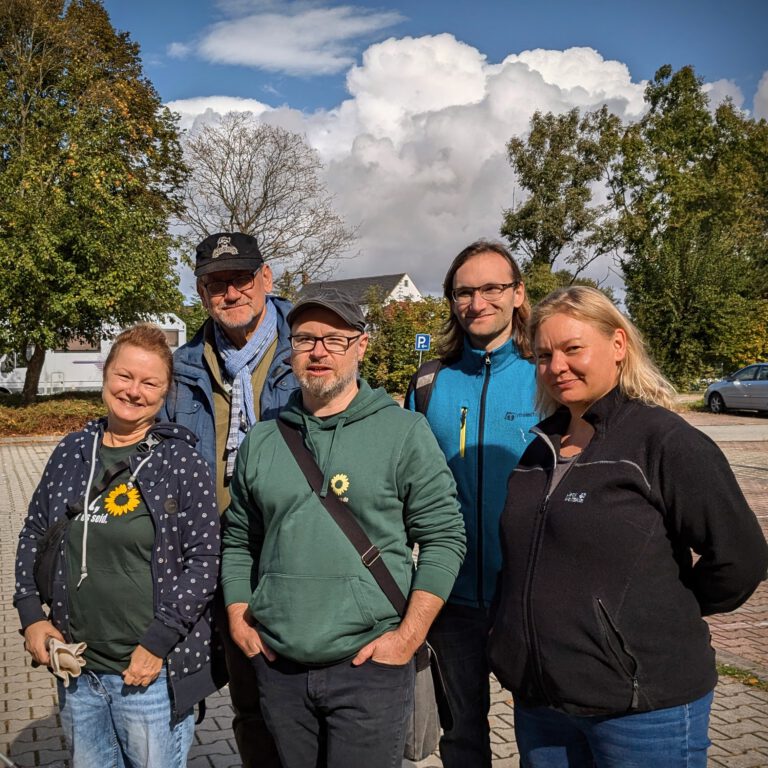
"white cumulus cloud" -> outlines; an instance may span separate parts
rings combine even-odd
[[[198,120],[212,119],[217,115],[222,115],[232,111],[241,112],[250,112],[256,116],[260,116],[273,109],[269,106],[256,100],[229,96],[210,96],[178,100],[169,102],[165,105],[172,111],[178,114],[180,118],[179,125],[182,130],[190,130]]]
[[[737,84],[731,80],[723,79],[710,83],[705,83],[702,88],[709,100],[709,108],[713,113],[718,106],[728,99],[732,101],[735,107],[739,109],[743,108],[744,98],[743,93]]]
[[[191,52],[191,46],[187,44],[178,42],[172,42],[167,49],[167,53],[170,58],[183,59],[187,57]]]
[[[574,107],[589,111],[605,104],[624,121],[636,120],[643,112],[644,82],[634,82],[625,64],[606,60],[592,48],[575,48],[562,51],[526,51],[509,56],[499,63],[489,63],[483,53],[447,34],[417,38],[388,39],[366,49],[360,65],[350,67],[346,78],[350,97],[335,108],[307,114],[287,106],[272,110],[247,108],[263,120],[304,134],[326,164],[325,178],[337,208],[351,225],[359,225],[359,258],[341,263],[338,277],[408,272],[422,291],[438,292],[448,263],[468,243],[480,237],[498,238],[503,212],[522,196],[507,159],[506,144],[512,136],[526,134],[533,111],[562,113]],[[232,108],[203,99],[200,103],[176,102],[174,108],[191,118],[209,108],[220,114]],[[590,275],[602,281],[609,275],[609,260],[592,266]]]
[[[757,91],[754,98],[753,105],[753,113],[756,119],[768,119],[768,71],[765,71],[758,85]]]

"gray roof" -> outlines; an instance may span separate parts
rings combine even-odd
[[[395,288],[402,278],[406,276],[406,272],[397,274],[365,277],[313,283],[309,283],[302,287],[297,298],[303,298],[316,295],[320,291],[327,288],[334,288],[348,294],[351,298],[359,304],[364,304],[368,302],[370,289],[376,287],[380,292],[382,300],[386,298]]]

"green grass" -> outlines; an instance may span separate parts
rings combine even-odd
[[[65,393],[49,396],[40,396],[35,404],[23,405],[19,395],[0,395],[0,437],[52,435],[61,435],[80,429],[88,420],[105,414],[106,410],[102,404],[100,392],[87,393]]]
[[[704,402],[703,398],[693,401],[676,403],[675,410],[682,412],[708,412],[709,410]]]
[[[768,681],[762,679],[753,673],[749,671],[736,667],[730,665],[718,664],[717,669],[719,675],[733,679],[745,685],[755,688],[759,690],[768,692]]]

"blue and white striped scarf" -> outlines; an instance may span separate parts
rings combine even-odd
[[[235,347],[216,322],[214,325],[214,331],[217,348],[223,362],[227,378],[232,384],[229,428],[226,445],[226,464],[225,477],[228,481],[233,475],[237,450],[249,428],[257,422],[255,410],[253,389],[251,381],[252,374],[277,336],[277,312],[272,302],[267,299],[263,318],[252,336],[242,348]]]

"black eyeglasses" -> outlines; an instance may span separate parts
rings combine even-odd
[[[226,294],[231,284],[238,292],[243,292],[253,287],[256,276],[261,268],[251,273],[247,273],[228,280],[214,280],[203,284],[208,293],[213,296],[218,296]]]
[[[486,301],[494,301],[500,299],[506,290],[512,287],[517,287],[520,283],[519,279],[512,282],[499,284],[495,283],[491,283],[476,287],[471,287],[467,286],[454,289],[451,294],[456,305],[465,305],[471,303],[473,297],[476,292]]]
[[[326,351],[332,354],[345,354],[353,342],[360,338],[363,333],[352,336],[338,335],[316,336],[299,334],[289,336],[292,349],[299,352],[307,352],[312,351],[318,341],[322,344]]]

